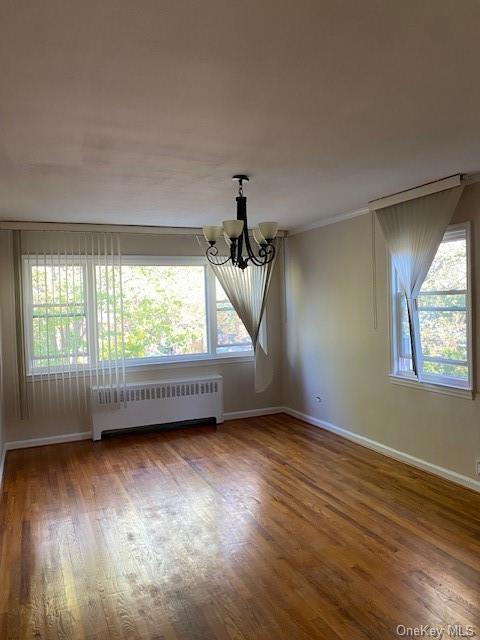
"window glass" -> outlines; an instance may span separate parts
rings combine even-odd
[[[458,238],[448,239],[448,235],[440,245],[431,267],[422,287],[422,293],[429,291],[460,290],[467,290],[467,264],[466,241],[465,232]]]
[[[203,266],[167,266],[123,265],[122,270],[122,290],[125,355],[127,359],[199,354],[208,352],[205,303],[205,271]],[[100,359],[107,359],[108,346],[108,338],[111,328],[108,324],[109,316],[107,305],[113,305],[113,293],[107,295],[105,284],[106,276],[104,267],[97,267],[97,280],[101,294],[97,293],[97,316]]]
[[[215,279],[216,287],[217,338],[217,353],[226,353],[234,351],[250,351],[252,348],[251,340],[242,322],[227,297],[219,281]]]

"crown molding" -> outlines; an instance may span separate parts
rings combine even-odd
[[[411,188],[380,198],[373,200],[369,202],[369,210],[375,211],[409,201],[437,193],[441,191],[448,190],[460,186],[462,182],[462,177],[460,173],[455,175],[426,183],[422,185]]]
[[[83,223],[42,222],[6,220],[0,220],[0,230],[46,231],[68,231],[91,232],[110,232],[153,235],[203,235],[202,228],[134,225]],[[276,237],[283,237],[287,235],[286,230],[279,230]]]
[[[327,218],[319,220],[309,224],[299,226],[288,230],[288,236],[290,236],[305,232],[333,224],[367,214],[370,212],[369,208],[363,208],[361,209],[340,214]]]

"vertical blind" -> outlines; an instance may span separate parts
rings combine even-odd
[[[121,391],[125,385],[125,373],[122,294],[122,258],[119,234],[113,233],[55,232],[54,252],[49,247],[48,237],[43,239],[44,250],[31,252],[22,245],[21,237],[14,236],[14,265],[15,291],[20,291],[32,322],[24,326],[19,301],[17,312],[17,345],[25,345],[25,353],[20,353],[17,346],[20,415],[57,412],[87,409],[88,389],[93,386],[108,389],[119,403],[124,396]],[[30,370],[25,371],[25,362],[30,363]]]

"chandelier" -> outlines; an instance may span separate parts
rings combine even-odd
[[[250,178],[246,175],[236,175],[231,178],[239,183],[238,195],[236,199],[237,205],[237,220],[224,220],[221,226],[203,226],[203,233],[209,245],[206,251],[206,257],[212,264],[221,265],[231,261],[233,265],[243,270],[250,264],[258,266],[266,265],[274,259],[275,253],[275,247],[273,241],[277,234],[278,226],[277,222],[263,222],[252,229],[252,236],[258,248],[254,251],[250,239],[247,221],[247,210],[246,205],[247,199],[243,194],[243,182],[248,182]],[[220,256],[217,241],[222,235],[229,249],[229,256]]]

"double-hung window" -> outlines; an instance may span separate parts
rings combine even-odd
[[[253,355],[251,341],[241,321],[203,258],[171,258],[124,256],[121,271],[91,256],[24,256],[24,314],[27,372],[31,374],[60,370],[107,366],[112,354],[112,344],[121,340],[126,365],[153,364]],[[118,326],[119,318],[123,319],[122,327]]]
[[[447,229],[418,297],[414,312],[416,316],[414,324],[418,329],[417,342],[420,346],[419,363],[419,382],[467,390],[472,390],[471,292],[470,271],[470,231],[468,223],[451,226]],[[393,265],[391,263],[392,375],[407,380],[416,380],[412,370],[411,346],[406,302],[405,297],[400,288]]]
[[[24,260],[24,281],[26,286],[24,292],[24,314],[26,333],[27,372],[66,367],[74,361],[80,366],[88,365],[91,360],[91,342],[89,338],[89,330],[87,300],[87,286],[85,265],[79,260],[65,259],[61,262],[48,256],[30,256]]]

